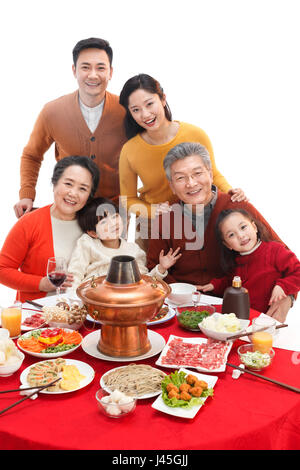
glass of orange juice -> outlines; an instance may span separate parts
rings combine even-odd
[[[6,328],[10,334],[10,338],[18,337],[21,333],[22,313],[22,306],[21,302],[14,302],[13,306],[1,309],[1,324],[2,328]]]
[[[273,345],[274,336],[276,331],[276,321],[271,317],[263,316],[259,316],[261,317],[254,318],[252,322],[253,329],[253,333],[251,337],[254,349],[259,351],[263,353],[268,353],[271,349]],[[263,328],[265,329],[260,332]]]

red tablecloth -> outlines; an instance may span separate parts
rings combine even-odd
[[[96,370],[95,379],[87,387],[72,393],[60,395],[41,395],[35,400],[29,399],[0,416],[0,449],[107,449],[120,450],[175,449],[179,450],[210,449],[300,449],[300,395],[281,387],[246,374],[242,375],[237,381],[232,378],[232,369],[228,367],[225,372],[219,373],[213,398],[208,398],[193,420],[173,417],[155,410],[151,406],[155,398],[138,401],[135,413],[120,419],[112,419],[104,416],[98,410],[95,398],[101,375],[109,370],[127,363],[104,361],[87,355],[81,347],[66,357],[83,361],[91,365]],[[272,364],[263,374],[289,384],[300,387],[300,366],[292,360],[292,352],[276,348],[276,355]],[[167,322],[151,328],[168,340],[170,334],[186,337],[192,337],[200,334],[182,329],[175,318]],[[12,376],[5,378],[0,377],[0,390],[19,387],[19,377],[22,370],[40,360],[26,354],[22,368]],[[18,393],[0,394],[0,410],[21,398]],[[241,343],[238,339],[234,343],[228,358],[229,363],[239,364],[237,348]],[[158,355],[141,362],[154,365]],[[81,328],[82,335],[90,333]],[[170,374],[172,369],[161,369]]]

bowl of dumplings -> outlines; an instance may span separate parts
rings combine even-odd
[[[134,411],[136,407],[136,398],[130,397],[126,395],[122,392],[115,390],[111,393],[108,392],[101,388],[96,392],[96,398],[98,405],[99,410],[105,415],[112,418],[119,418],[125,416]]]
[[[21,366],[24,360],[25,356],[16,346],[14,342],[9,338],[9,331],[3,328],[0,328],[0,377],[7,377],[11,375],[18,370]]]

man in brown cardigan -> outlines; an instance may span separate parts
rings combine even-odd
[[[252,214],[255,218],[265,225],[272,239],[281,241],[261,214],[248,201],[232,202],[230,196],[218,190],[212,183],[213,179],[209,155],[205,147],[197,143],[182,143],[170,150],[164,160],[164,168],[172,191],[178,197],[178,201],[168,208],[164,207],[164,211],[155,219],[152,225],[151,238],[147,255],[147,268],[152,269],[157,263],[161,252],[168,253],[171,248],[174,252],[179,246],[181,255],[176,262],[168,271],[168,275],[163,280],[169,283],[178,282],[184,282],[196,285],[204,285],[212,279],[223,275],[220,266],[220,251],[215,234],[215,228],[216,220],[221,211],[227,209],[241,208]],[[275,313],[274,309],[282,309],[287,313],[293,302],[290,296],[271,306],[268,313],[273,316]]]
[[[36,194],[35,189],[44,154],[54,142],[55,146],[55,157],[57,161],[69,155],[77,155],[88,156],[93,159],[100,169],[101,183],[95,195],[115,199],[119,196],[119,177],[118,168],[120,151],[126,140],[123,124],[125,111],[119,103],[119,97],[106,91],[108,84],[113,72],[112,64],[113,52],[108,42],[98,38],[89,38],[78,42],[73,50],[73,72],[78,84],[78,90],[48,103],[44,107],[38,117],[28,143],[23,150],[20,169],[21,185],[19,194],[20,200],[14,207],[17,218],[32,209],[34,199]]]

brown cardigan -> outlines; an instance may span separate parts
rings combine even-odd
[[[182,212],[175,215],[173,211],[168,214],[158,217],[154,223],[157,231],[152,233],[147,256],[147,268],[152,269],[159,261],[159,253],[163,249],[165,255],[171,247],[174,250],[180,246],[182,255],[175,264],[168,270],[168,276],[163,280],[169,283],[178,282],[185,282],[197,285],[202,285],[208,283],[212,278],[220,277],[224,274],[220,267],[220,251],[215,234],[215,226],[217,217],[222,210],[229,209],[240,208],[246,210],[265,225],[270,232],[271,238],[277,241],[281,241],[277,235],[258,211],[249,202],[232,202],[229,195],[219,191],[217,200],[207,225],[204,236],[204,245],[202,250],[195,246],[191,249],[187,249],[187,243],[191,244],[195,239],[195,232],[190,219],[182,215]],[[174,235],[174,224],[178,233],[176,240]],[[162,230],[164,230],[167,238],[162,239]],[[169,225],[170,229],[170,234],[168,237],[167,231]],[[170,222],[167,221],[170,213]],[[178,238],[181,231],[182,237]]]
[[[55,141],[55,157],[57,161],[67,156],[73,155],[88,156],[92,158],[100,169],[100,184],[96,196],[115,198],[120,195],[119,182],[119,173],[118,168],[120,151],[126,139],[123,123],[125,111],[119,103],[119,97],[106,91],[104,109],[98,127],[92,135],[79,108],[78,90],[48,103],[44,107],[38,117],[28,143],[24,149],[21,159],[21,180],[20,199],[26,198],[35,199],[35,188],[41,164],[44,154]]]

